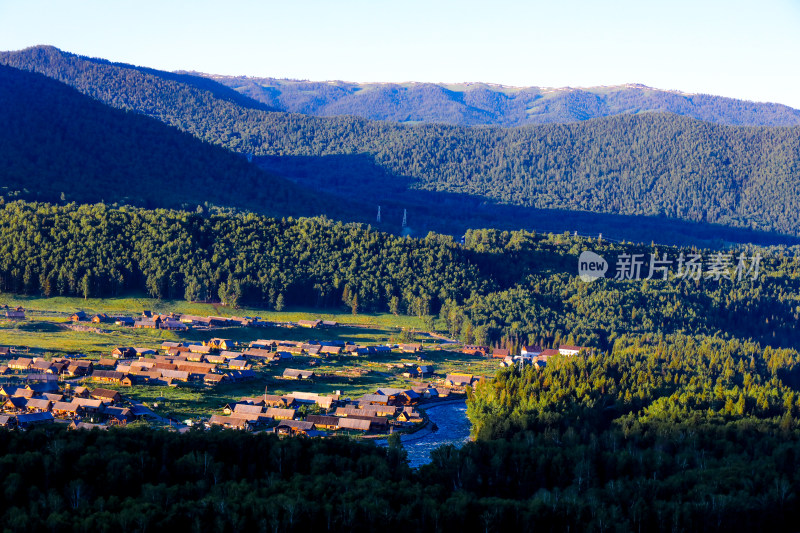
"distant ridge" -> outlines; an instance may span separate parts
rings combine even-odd
[[[382,207],[387,231],[399,231],[402,215],[407,209],[410,229],[417,235],[431,229],[456,233],[470,227],[521,228],[554,231],[575,230],[627,240],[685,242],[679,234],[726,240],[720,225],[800,236],[800,223],[796,216],[800,200],[800,127],[742,127],[716,124],[670,113],[652,112],[611,116],[567,123],[507,128],[493,126],[469,127],[438,124],[399,124],[350,116],[322,117],[265,110],[270,107],[239,94],[245,104],[235,104],[228,90],[213,80],[177,81],[175,74],[82,58],[48,46],[0,54],[0,62],[49,76],[111,106],[142,113],[213,144],[247,155],[269,173],[291,179],[313,194],[300,202],[287,198],[286,206],[297,205],[305,211],[314,204],[345,211],[344,219],[374,220],[378,204]],[[246,187],[240,187],[236,208],[251,209],[254,200]],[[233,187],[230,176],[217,184]],[[202,81],[215,90],[199,89]],[[216,190],[204,195],[216,199]]]
[[[276,109],[319,116],[352,115],[374,120],[386,120],[396,122],[434,122],[467,126],[487,125],[510,126],[573,122],[616,115],[655,112],[667,112],[705,121],[728,125],[757,126],[800,126],[800,111],[781,104],[753,102],[710,95],[655,89],[638,83],[580,88],[516,87],[485,83],[439,84],[427,83],[356,83],[340,81],[304,81],[272,78],[236,77],[188,73],[209,78]]]

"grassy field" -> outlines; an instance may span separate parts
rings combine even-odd
[[[214,337],[226,338],[245,344],[260,338],[301,341],[343,340],[361,344],[383,344],[396,341],[402,332],[409,336],[409,329],[422,327],[421,321],[413,317],[336,313],[323,314],[313,310],[294,310],[280,313],[249,309],[232,310],[207,304],[193,304],[181,301],[170,302],[139,298],[92,299],[60,298],[19,298],[3,295],[0,304],[19,305],[30,311],[26,320],[18,321],[0,319],[0,346],[26,347],[31,356],[58,357],[78,354],[94,358],[108,356],[115,346],[132,346],[158,349],[163,341],[204,341]],[[183,384],[177,387],[137,386],[121,390],[151,406],[158,403],[157,413],[181,420],[221,413],[223,406],[244,396],[258,396],[265,392],[283,394],[299,391],[329,394],[339,391],[346,397],[358,397],[382,387],[406,388],[422,384],[419,380],[407,379],[402,376],[404,364],[434,364],[435,376],[427,383],[443,379],[447,373],[460,372],[491,376],[497,369],[497,361],[462,354],[421,332],[411,333],[413,340],[425,343],[426,350],[420,354],[392,353],[371,358],[350,356],[328,358],[296,357],[292,362],[257,367],[258,378],[247,382],[223,384],[213,388],[192,384]],[[145,309],[164,313],[169,311],[202,315],[255,316],[278,323],[317,318],[338,321],[342,326],[325,329],[277,326],[265,328],[217,328],[210,330],[191,330],[182,334],[161,330],[137,330],[106,324],[80,323],[87,331],[77,331],[65,315],[77,310],[132,315],[138,314]],[[285,380],[280,377],[286,367],[313,370],[321,376],[311,381]]]
[[[142,297],[94,298],[53,297],[19,296],[3,294],[0,298],[0,305],[21,306],[28,310],[71,314],[81,310],[92,314],[97,313],[137,315],[146,310],[162,313],[172,312],[204,316],[258,316],[265,320],[280,322],[295,322],[302,319],[312,319],[335,320],[341,323],[352,324],[359,324],[412,329],[423,329],[423,323],[418,317],[396,316],[388,313],[382,314],[356,314],[328,309],[298,308],[279,312],[250,307],[232,308],[217,304],[188,302],[184,300],[160,300]]]

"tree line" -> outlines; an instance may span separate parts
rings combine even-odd
[[[711,250],[617,243],[563,234],[540,234],[524,231],[468,230],[461,245],[449,236],[432,233],[423,238],[402,238],[356,224],[344,224],[324,218],[279,219],[211,210],[204,213],[90,205],[33,204],[17,201],[0,206],[0,290],[9,293],[98,297],[144,292],[155,298],[219,301],[232,307],[246,305],[279,310],[292,305],[412,315],[464,342],[518,348],[524,344],[556,345],[561,342],[586,344],[607,350],[623,334],[655,332],[718,335],[728,338],[752,339],[773,346],[791,345],[799,339],[794,325],[800,315],[800,281],[796,248],[753,248],[730,251],[731,257],[744,253],[750,258],[761,253],[759,276],[728,279],[677,277],[675,268],[666,279],[632,280],[606,278],[588,284],[576,276],[580,252],[590,249],[604,256],[615,269],[616,257],[633,254],[645,259],[695,253],[709,257]]]

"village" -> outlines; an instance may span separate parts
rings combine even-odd
[[[371,344],[325,339],[322,330],[341,327],[336,321],[300,320],[279,326],[308,329],[305,340],[258,339],[247,342],[214,336],[205,341],[162,341],[158,347],[115,346],[106,356],[33,357],[18,347],[0,347],[0,401],[2,405],[0,427],[25,429],[40,424],[61,423],[77,429],[107,428],[137,423],[164,426],[183,431],[195,426],[271,432],[286,436],[324,437],[338,435],[373,437],[399,432],[413,432],[427,423],[423,407],[443,400],[464,399],[466,391],[489,377],[462,371],[442,374],[425,356],[432,350],[441,350],[440,344],[408,343]],[[182,386],[195,391],[209,391],[233,384],[241,384],[236,390],[260,390],[266,375],[288,392],[271,394],[264,385],[263,392],[229,399],[206,416],[183,420],[158,415],[158,402],[147,405],[129,391],[144,388],[168,391]],[[232,327],[273,328],[265,331],[279,332],[274,323],[251,317],[205,317],[172,313],[161,315],[145,311],[138,318],[76,312],[68,318],[74,323],[113,324],[122,327],[183,332],[193,329],[230,332]],[[337,377],[320,369],[323,363],[342,360],[389,361],[392,356],[412,359],[398,363],[385,362],[404,386],[378,386],[358,396],[338,389],[327,393],[311,390],[294,390],[293,383],[314,389]],[[501,367],[515,364],[544,366],[552,356],[574,356],[586,348],[562,344],[557,350],[525,345],[516,355],[508,349],[452,344],[447,353],[496,362]],[[8,320],[25,320],[25,310],[20,307],[4,310]]]

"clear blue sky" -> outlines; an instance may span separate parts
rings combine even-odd
[[[282,77],[317,80],[466,82],[479,81],[521,86],[591,86],[636,82],[655,87],[782,103],[800,109],[800,0],[674,0],[670,2],[639,0],[418,1],[348,0],[218,1],[0,0],[0,50],[12,50],[48,43],[70,52],[167,70],[193,70],[221,74]]]

